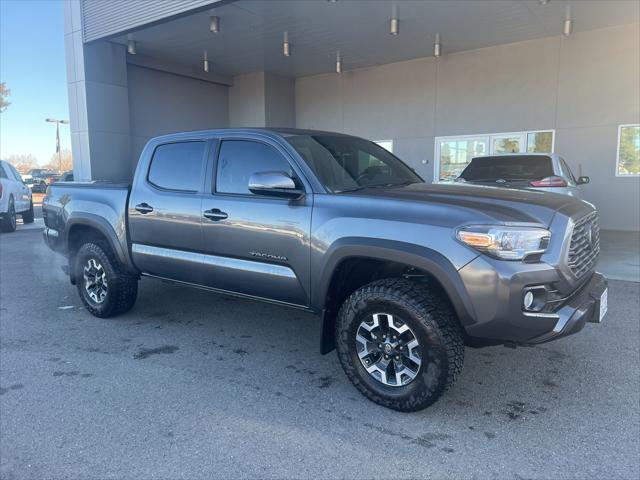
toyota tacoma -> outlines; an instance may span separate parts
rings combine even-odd
[[[140,277],[153,277],[222,293],[271,302],[316,313],[321,317],[321,354],[336,350],[344,371],[356,388],[371,401],[399,411],[415,411],[431,405],[451,386],[462,369],[465,346],[534,345],[577,333],[588,322],[600,323],[607,310],[607,279],[595,271],[600,247],[597,213],[592,205],[572,197],[545,192],[453,184],[427,184],[415,171],[376,143],[344,134],[292,129],[224,129],[172,134],[151,139],[144,147],[132,183],[96,182],[59,182],[48,187],[43,209],[46,244],[67,257],[66,269],[87,310],[97,317],[112,317],[132,309]]]

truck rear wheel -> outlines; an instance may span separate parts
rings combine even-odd
[[[137,297],[137,277],[127,272],[118,261],[111,249],[106,245],[100,242],[82,244],[76,256],[76,275],[78,292],[87,310],[96,317],[103,318],[112,317],[129,311],[133,306]]]
[[[7,211],[2,218],[0,222],[0,230],[4,232],[12,232],[16,230],[16,214],[14,201],[12,196],[8,201],[8,206]]]
[[[368,284],[353,293],[341,307],[336,324],[336,344],[340,361],[347,376],[360,392],[374,402],[392,409],[405,412],[421,410],[432,404],[452,385],[462,368],[464,356],[464,344],[461,329],[449,302],[440,295],[423,285],[402,279],[385,279]]]

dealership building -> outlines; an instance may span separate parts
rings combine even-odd
[[[603,229],[640,231],[640,1],[482,0],[420,1],[286,0],[132,0],[128,1],[64,0],[65,40],[74,171],[77,179],[130,180],[142,148],[151,137],[178,131],[235,127],[292,127],[327,130],[357,135],[379,142],[413,167],[428,182],[449,181],[476,155],[509,152],[555,152],[563,156],[575,175],[590,176],[590,183],[583,186],[584,196],[598,207]]]

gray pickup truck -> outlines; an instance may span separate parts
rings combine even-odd
[[[45,239],[50,247],[68,257],[68,273],[88,311],[99,317],[111,317],[133,308],[140,276],[154,277],[223,293],[280,304],[316,313],[322,317],[321,353],[336,349],[344,371],[358,390],[374,402],[404,412],[428,407],[453,383],[462,368],[465,346],[539,344],[580,331],[587,322],[601,322],[607,307],[607,280],[594,270],[600,249],[597,213],[592,205],[571,197],[544,192],[461,185],[429,185],[399,159],[373,142],[343,134],[289,129],[233,129],[182,133],[153,138],[143,149],[132,184],[95,182],[57,183],[49,187],[44,201]]]

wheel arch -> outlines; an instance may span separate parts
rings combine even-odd
[[[334,331],[336,318],[341,302],[357,288],[378,278],[384,278],[406,276],[426,276],[437,283],[448,298],[462,326],[473,323],[473,308],[461,278],[453,264],[442,254],[429,248],[397,241],[363,238],[352,238],[339,241],[326,253],[327,260],[322,271],[313,300],[314,307],[322,311],[321,354],[330,353],[335,347]],[[366,273],[360,276],[363,280],[342,293],[338,297],[334,294],[341,281],[340,276],[344,274],[343,266],[347,265],[355,260],[377,263],[381,269],[377,274],[389,273],[385,276],[367,278]]]
[[[130,270],[132,270],[132,265],[127,251],[122,246],[115,231],[108,221],[99,216],[88,213],[84,213],[74,215],[67,221],[64,240],[64,244],[69,255],[70,266],[78,248],[82,245],[82,238],[94,236],[98,238],[106,241],[120,263]]]

